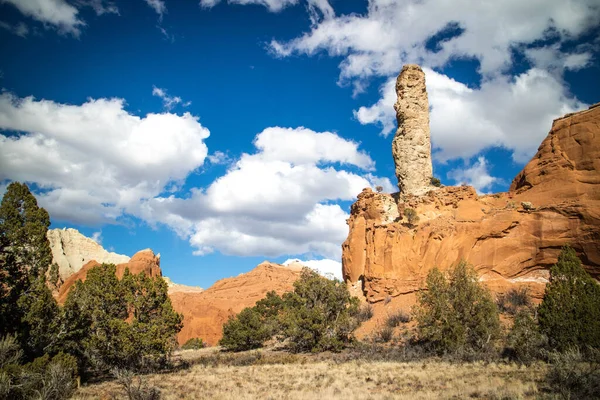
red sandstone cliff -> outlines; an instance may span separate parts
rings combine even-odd
[[[428,271],[435,265],[444,270],[463,259],[472,264],[484,282],[494,291],[501,293],[514,286],[527,286],[534,297],[541,298],[548,276],[548,268],[556,262],[561,246],[569,244],[575,248],[588,271],[596,278],[600,278],[600,106],[556,119],[548,136],[542,143],[537,153],[514,180],[508,193],[479,196],[472,187],[445,187],[431,191],[421,196],[402,196],[379,193],[366,189],[359,195],[348,220],[349,235],[343,245],[343,277],[356,294],[362,294],[371,302],[415,292],[422,287]],[[420,219],[415,225],[408,224],[406,217],[402,218],[404,208],[415,209]]]

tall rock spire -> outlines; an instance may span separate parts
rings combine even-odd
[[[432,169],[429,118],[429,105],[425,82],[425,74],[418,65],[410,64],[404,66],[396,82],[397,101],[394,106],[397,114],[398,128],[392,143],[392,151],[395,164],[395,171],[398,181],[398,186],[402,194],[410,194],[419,195],[424,193],[431,188]]]

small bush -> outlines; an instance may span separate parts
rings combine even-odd
[[[550,355],[550,359],[552,366],[546,376],[546,382],[552,391],[567,399],[595,399],[600,398],[600,355],[597,350],[593,350],[586,357],[576,348],[572,348],[562,353],[554,353]]]
[[[149,386],[140,376],[136,376],[133,372],[126,370],[113,370],[113,374],[117,380],[118,384],[121,385],[126,395],[129,400],[160,400],[160,391],[157,387]]]
[[[451,271],[449,280],[436,268],[432,269],[426,279],[427,290],[419,293],[417,304],[413,310],[417,321],[417,330],[418,340],[427,347],[437,353],[457,353],[466,354],[487,353],[500,333],[500,327],[498,311],[489,291],[479,283],[476,273],[464,262],[460,262],[458,266]]]
[[[23,355],[21,348],[15,337],[11,335],[7,335],[0,339],[0,370],[6,366],[14,364],[18,364],[21,359]]]
[[[406,217],[409,224],[412,225],[416,224],[419,220],[420,219],[415,210],[411,208],[407,208],[405,209],[404,210],[404,216]]]
[[[376,340],[382,342],[386,343],[391,341],[392,340],[394,331],[392,327],[386,325],[384,326],[383,326],[377,331],[376,336]]]
[[[432,185],[436,187],[441,187],[442,185],[440,179],[435,177],[432,177],[430,182],[431,184]]]
[[[265,341],[271,338],[271,332],[265,327],[264,320],[260,313],[254,308],[246,308],[240,312],[237,316],[232,316],[223,327],[223,336],[219,343],[225,350],[234,351],[242,351],[254,349],[261,347]]]
[[[372,318],[374,313],[372,304],[366,303],[359,308],[356,317],[360,323],[364,322]]]
[[[409,322],[411,318],[410,315],[402,310],[399,310],[393,313],[394,314],[389,315],[386,321],[386,325],[392,328],[399,326],[401,323],[405,323]]]
[[[514,315],[522,308],[531,306],[531,300],[526,287],[516,289],[515,287],[504,294],[499,296],[497,302],[498,307],[501,312],[505,312]]]
[[[383,190],[384,189],[383,186],[376,186],[376,191],[379,193],[381,193]]]
[[[181,349],[186,350],[197,350],[206,347],[204,342],[203,342],[202,338],[190,338],[183,346],[182,344]]]
[[[513,326],[507,338],[507,343],[511,357],[522,363],[527,364],[537,359],[543,358],[544,354],[544,350],[547,343],[547,338],[539,332],[539,328],[537,322],[528,310],[521,310],[516,315]]]

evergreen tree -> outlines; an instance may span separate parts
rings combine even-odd
[[[500,329],[498,309],[489,291],[479,283],[476,273],[464,262],[460,262],[450,273],[449,282],[437,268],[431,270],[427,278],[427,290],[420,293],[418,297],[418,302],[414,312],[417,323],[418,338],[439,353],[462,351],[481,351],[492,345],[495,339],[499,337]]]
[[[544,298],[538,310],[540,329],[549,339],[551,346],[561,351],[565,350],[571,347],[584,347],[588,346],[600,348],[600,285],[584,270],[576,253],[571,247],[565,246],[560,253],[558,261],[550,270],[550,281],[546,286]]]
[[[25,184],[14,182],[9,185],[0,205],[0,335],[17,334],[28,360],[42,355],[53,339],[54,330],[58,307],[46,285],[45,274],[52,261],[51,249],[46,235],[50,222],[49,216],[45,209],[38,207],[37,201]]]
[[[80,360],[82,370],[91,369],[101,371],[116,367],[121,368],[142,369],[163,363],[170,355],[176,345],[175,336],[181,328],[182,317],[174,311],[167,293],[167,285],[161,277],[149,278],[143,272],[137,275],[131,275],[127,269],[122,280],[117,279],[115,264],[104,264],[88,270],[85,282],[78,281],[70,292],[65,303],[63,314],[62,331],[66,333],[64,339],[66,350],[77,356]]]

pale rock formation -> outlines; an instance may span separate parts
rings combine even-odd
[[[419,65],[404,65],[396,83],[397,101],[394,106],[397,114],[398,128],[392,143],[392,152],[395,164],[395,171],[398,181],[398,185],[401,194],[407,194],[420,195],[434,188],[431,186],[432,170],[429,117],[429,106],[425,83],[425,75]]]
[[[48,230],[47,235],[50,245],[53,257],[53,262],[59,266],[59,275],[62,282],[70,276],[80,270],[82,266],[93,260],[99,263],[108,263],[119,264],[128,262],[130,257],[106,251],[104,248],[93,240],[83,235],[75,229],[70,228],[54,229]]]

